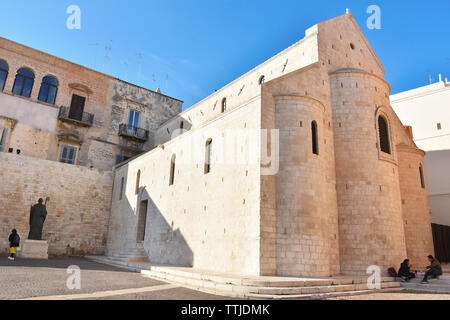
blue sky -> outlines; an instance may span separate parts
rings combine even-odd
[[[450,1],[446,0],[341,0],[291,1],[239,0],[164,0],[130,0],[126,1],[108,0],[32,0],[10,1],[2,0],[2,16],[7,18],[0,19],[0,35],[7,38],[71,61],[84,65],[154,90],[160,85],[165,94],[167,74],[169,79],[167,94],[184,101],[187,108],[305,36],[305,30],[316,23],[345,13],[346,8],[350,9],[387,71],[386,78],[391,84],[394,93],[429,84],[429,72],[436,82],[439,72],[450,79]],[[382,30],[369,30],[366,26],[367,15],[366,10],[369,5],[377,5],[381,8]],[[67,7],[74,4],[81,8],[81,30],[70,30],[66,27]],[[104,66],[105,48],[109,43],[112,39],[111,61]],[[139,53],[143,53],[141,78],[138,82]],[[128,78],[124,61],[128,61]]]

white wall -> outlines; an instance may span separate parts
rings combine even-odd
[[[398,116],[405,125],[412,126],[414,140],[418,147],[427,152],[425,159],[425,168],[431,211],[432,223],[446,225],[450,225],[450,83],[441,82],[401,93],[391,96],[391,103]],[[442,129],[438,130],[437,123],[441,124]]]

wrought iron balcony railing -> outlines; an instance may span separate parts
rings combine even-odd
[[[65,121],[67,121],[78,124],[84,126],[89,126],[89,127],[93,125],[94,117],[94,115],[89,113],[83,112],[82,113],[70,112],[70,108],[62,106],[59,111],[58,119]]]
[[[121,124],[119,127],[119,135],[124,137],[133,138],[137,140],[144,141],[148,141],[149,139],[149,130],[145,130],[145,129],[132,126],[131,126],[127,124]]]

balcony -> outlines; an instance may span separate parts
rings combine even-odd
[[[144,129],[132,126],[130,126],[127,124],[121,124],[119,127],[119,136],[130,138],[140,141],[145,142],[149,140],[149,131]]]
[[[93,125],[94,115],[89,113],[84,112],[76,114],[72,114],[70,111],[70,108],[61,106],[59,111],[58,118],[59,120],[73,123],[79,125],[83,126],[90,127]]]

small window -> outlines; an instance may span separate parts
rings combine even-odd
[[[184,121],[181,121],[180,124],[180,130],[183,131],[184,127]]]
[[[313,154],[319,155],[318,135],[318,131],[317,122],[315,121],[313,121],[311,125],[312,137],[312,148]]]
[[[171,159],[170,170],[170,175],[169,184],[170,186],[174,184],[175,177],[176,161],[176,155],[173,155]]]
[[[55,102],[57,92],[58,88],[58,83],[56,79],[50,76],[47,76],[43,78],[38,98],[39,101],[44,102],[50,104],[54,104]]]
[[[355,45],[352,43],[350,43],[350,46],[352,50],[355,50]]]
[[[4,88],[8,74],[9,68],[5,61],[0,60],[0,91],[3,91],[4,89]]]
[[[265,75],[261,76],[259,80],[259,84],[261,85],[265,83],[265,76],[263,76]]]
[[[18,70],[14,84],[13,89],[13,94],[21,96],[28,98],[32,95],[31,94],[34,82],[35,75],[34,74],[31,70],[24,68]]]
[[[2,133],[1,131],[0,148],[0,152],[4,152],[6,143],[6,141],[8,133],[8,128],[3,128]]]
[[[226,112],[227,108],[227,100],[225,97],[222,101],[222,105],[221,110],[222,113]]]
[[[421,184],[421,186],[424,190],[426,186],[425,185],[425,181],[423,167],[421,164],[419,167],[420,178]]]
[[[441,123],[437,123],[437,130],[442,130],[442,126]]]
[[[211,169],[211,161],[212,143],[212,139],[208,139],[205,146],[205,168],[204,173],[206,174],[210,173]]]
[[[138,170],[136,180],[136,185],[135,194],[138,195],[140,187],[140,180],[141,172],[142,171]]]
[[[388,124],[385,118],[381,116],[380,116],[378,120],[379,132],[379,136],[380,150],[385,153],[390,154],[391,154],[390,140],[389,135],[389,131]]]
[[[70,164],[75,164],[76,158],[77,148],[75,147],[64,145],[62,145],[60,155],[59,162]]]
[[[123,196],[124,188],[124,177],[121,178],[121,183],[119,196],[119,200],[122,200]]]

